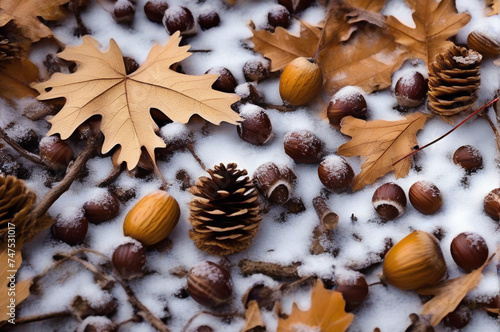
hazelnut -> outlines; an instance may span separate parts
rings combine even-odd
[[[114,252],[112,258],[112,263],[115,270],[121,277],[128,280],[134,278],[143,276],[146,260],[146,251],[144,247],[138,242],[130,243],[123,244],[117,247]]]
[[[194,18],[191,12],[188,8],[181,6],[172,6],[165,10],[162,22],[166,29],[169,34],[171,35],[177,31],[182,35],[186,36],[195,34],[197,31],[197,27],[195,23]]]
[[[500,54],[500,40],[497,39],[478,31],[472,31],[467,38],[467,43],[470,48],[478,52],[485,57],[494,58],[498,57]]]
[[[83,207],[85,215],[89,222],[94,224],[98,224],[103,222],[108,221],[118,216],[120,208],[120,203],[116,196],[111,193],[106,191],[101,195],[99,195],[91,200],[86,202]]]
[[[189,272],[187,279],[187,291],[192,298],[197,302],[205,306],[212,307],[217,307],[230,302],[232,298],[232,284],[229,271],[220,265],[209,261],[203,261],[192,268]]]
[[[240,115],[244,120],[237,126],[238,135],[245,141],[255,145],[262,145],[268,142],[272,136],[272,124],[267,114],[263,108],[249,104],[241,106]]]
[[[269,25],[275,28],[279,26],[285,28],[285,29],[289,27],[290,23],[290,12],[285,6],[277,4],[279,5],[274,5],[268,13],[268,21]]]
[[[167,2],[162,1],[158,0],[155,0],[151,1],[147,1],[145,5],[144,6],[144,11],[146,16],[150,21],[161,24],[165,10],[167,10],[168,6]]]
[[[337,155],[329,155],[319,164],[318,171],[318,175],[320,180],[324,186],[336,192],[341,192],[346,190],[350,190],[352,187],[354,176],[354,172],[352,168],[344,158]]]
[[[411,186],[409,190],[409,199],[412,205],[419,211],[424,214],[432,214],[438,211],[442,205],[443,201],[442,196],[440,191],[433,183],[426,181],[418,181]]]
[[[369,287],[364,276],[360,274],[353,280],[347,280],[339,281],[336,290],[342,293],[342,295],[346,303],[345,310],[348,312],[352,311],[358,307],[366,298],[369,292]]]
[[[497,188],[492,190],[485,196],[484,201],[484,209],[487,214],[493,219],[498,221],[500,218],[500,188]]]
[[[367,109],[366,101],[363,95],[357,87],[347,86],[338,91],[332,98],[329,103],[327,109],[327,116],[330,122],[334,127],[339,128],[340,126],[341,119],[346,116],[351,116],[362,119],[366,119]]]
[[[131,24],[133,21],[135,13],[135,7],[130,1],[126,0],[120,0],[116,1],[113,7],[112,15],[116,22],[124,24]]]
[[[215,67],[206,71],[205,74],[214,74],[219,76],[215,82],[213,83],[212,88],[219,91],[231,93],[234,93],[237,85],[238,85],[236,80],[232,73],[226,68],[222,67]]]
[[[40,156],[43,162],[50,168],[54,170],[62,170],[66,168],[70,161],[74,159],[74,154],[73,150],[69,144],[65,141],[61,140],[58,136],[52,136],[48,137],[43,137],[40,141],[39,146]]]
[[[320,162],[324,153],[323,142],[312,133],[306,130],[296,130],[298,131],[288,132],[284,138],[284,145],[285,153],[293,159],[297,163],[305,163],[312,164]]]
[[[126,74],[128,75],[134,72],[139,68],[139,64],[133,58],[126,56],[124,56],[123,59],[124,61]]]
[[[321,69],[313,58],[298,57],[286,65],[281,75],[279,85],[279,92],[283,101],[291,105],[300,106],[312,102],[321,91],[323,84],[323,75]]]
[[[275,163],[269,162],[259,166],[254,173],[252,181],[258,190],[273,203],[282,205],[289,200],[293,191],[295,184],[296,176],[292,170],[287,167],[278,167]]]
[[[454,152],[453,157],[453,162],[458,165],[465,169],[467,173],[471,173],[477,171],[483,167],[483,161],[481,153],[477,149],[469,145],[465,145],[460,147]]]
[[[264,94],[259,90],[254,82],[247,82],[242,84],[241,84],[236,87],[234,92],[240,97],[240,102],[244,104],[245,103],[261,104],[264,100]]]
[[[455,329],[459,329],[463,328],[469,324],[471,318],[471,314],[470,309],[463,305],[459,305],[457,308],[448,314],[443,318],[443,323],[447,326]]]
[[[220,18],[218,13],[212,10],[200,13],[198,17],[198,23],[200,26],[202,30],[207,30],[217,26],[220,24]]]
[[[452,241],[450,249],[453,258],[457,265],[465,271],[470,272],[482,266],[487,260],[489,251],[484,238],[475,233],[467,232],[458,234]]]
[[[72,246],[80,244],[84,242],[88,229],[88,221],[85,217],[83,211],[79,211],[69,216],[65,216],[59,215],[57,216],[54,224],[52,225],[51,230],[52,236],[56,239],[64,242]]]
[[[250,60],[245,63],[243,67],[243,73],[246,81],[251,82],[261,82],[269,77],[270,69],[270,61],[263,59],[265,60]]]
[[[286,7],[290,13],[295,13],[303,10],[307,8],[311,5],[314,0],[278,0],[278,3]]]
[[[399,78],[395,86],[395,93],[398,105],[405,107],[416,107],[422,104],[426,97],[428,89],[428,83],[421,73],[414,71],[405,74]]]
[[[394,183],[385,183],[376,189],[373,195],[372,200],[373,205],[378,215],[385,221],[393,220],[398,217],[404,212],[407,202],[405,193],[403,189],[398,185]]]

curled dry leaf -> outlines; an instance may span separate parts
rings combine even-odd
[[[262,318],[262,314],[257,301],[253,300],[248,303],[248,306],[245,312],[245,316],[246,322],[242,332],[247,332],[264,331],[266,330],[266,326]]]
[[[428,317],[429,321],[432,326],[437,326],[448,313],[453,311],[467,294],[468,292],[477,287],[482,277],[482,271],[491,261],[494,255],[492,255],[481,267],[465,275],[449,280],[443,282],[433,286],[418,289],[417,292],[422,295],[435,295],[432,299],[425,303],[421,313],[422,317]]]
[[[345,313],[345,302],[340,292],[325,289],[321,280],[318,280],[312,290],[311,297],[311,306],[309,310],[305,311],[300,310],[295,302],[293,305],[292,312],[288,318],[285,319],[279,318],[277,332],[308,331],[337,332],[346,331],[354,319],[354,315],[350,313]]]
[[[416,135],[417,131],[422,129],[425,123],[432,115],[420,113],[413,113],[401,120],[395,121],[376,120],[372,121],[366,121],[349,116],[342,119],[341,126],[341,132],[351,137],[352,139],[338,148],[337,153],[344,156],[363,156],[367,159],[362,164],[361,171],[354,179],[353,190],[358,190],[368,184],[373,184],[377,179],[394,170],[397,178],[405,177],[409,172],[411,165],[411,159],[407,158],[393,165],[397,161],[409,154],[417,144]]]
[[[391,33],[397,42],[408,47],[409,52],[408,57],[415,57],[423,59],[427,65],[433,62],[436,55],[444,52],[454,44],[448,38],[456,35],[458,31],[470,21],[471,17],[468,13],[458,13],[455,4],[455,0],[406,0],[406,2],[414,12],[412,16],[416,26],[415,28],[410,27],[402,23],[393,16],[389,16],[386,22]]]
[[[239,99],[237,95],[220,92],[210,88],[218,75],[192,76],[178,73],[170,69],[171,65],[185,59],[191,54],[187,51],[189,46],[179,46],[181,38],[178,32],[173,34],[164,46],[154,45],[145,62],[135,71],[127,76],[121,51],[115,41],[111,38],[109,51],[105,53],[101,52],[99,43],[90,36],[84,36],[82,46],[68,47],[57,55],[65,60],[77,62],[77,72],[70,74],[55,73],[48,81],[32,85],[40,92],[39,100],[47,100],[61,97],[66,98],[66,103],[62,110],[50,120],[52,126],[47,135],[59,133],[62,139],[67,139],[79,125],[94,115],[102,115],[101,130],[105,137],[101,152],[106,153],[116,146],[121,145],[117,152],[116,163],[126,162],[129,170],[133,169],[138,163],[143,146],[150,156],[155,156],[154,150],[165,146],[164,141],[154,132],[158,129],[150,113],[150,108],[156,108],[174,121],[187,123],[192,115],[198,114],[208,121],[218,125],[222,120],[235,125],[241,117],[229,107]]]
[[[30,84],[38,79],[38,68],[29,59],[25,58],[23,59],[15,59],[0,66],[0,96],[8,100],[13,100],[26,97],[35,97],[37,94],[36,90],[30,88]]]

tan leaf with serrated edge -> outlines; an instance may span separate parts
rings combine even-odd
[[[465,275],[449,280],[443,282],[433,286],[418,289],[417,292],[422,295],[435,295],[432,299],[425,303],[422,309],[422,316],[430,316],[429,320],[431,325],[434,326],[438,325],[445,316],[456,308],[469,291],[477,287],[482,277],[482,271],[491,261],[494,255],[492,255],[481,267]]]
[[[433,62],[436,55],[440,53],[444,53],[453,43],[447,40],[454,35],[471,20],[471,16],[466,13],[458,13],[455,4],[455,0],[406,0],[410,8],[414,11],[412,16],[415,23],[415,28],[410,27],[402,23],[393,16],[389,16],[386,22],[389,29],[397,42],[408,47],[411,56],[423,59],[427,65]]]
[[[21,31],[24,36],[35,42],[43,38],[50,37],[53,35],[51,30],[38,19],[39,16],[47,20],[56,20],[61,18],[65,15],[60,6],[68,2],[70,0],[46,0],[42,1],[38,0],[0,0],[0,6],[1,10],[0,15],[0,26],[3,26],[12,20]]]
[[[29,87],[29,85],[38,79],[38,68],[29,59],[25,58],[23,59],[15,59],[7,62],[3,62],[0,66],[0,96],[8,100],[12,100],[25,97],[33,97],[37,96],[37,91]]]
[[[254,50],[262,54],[271,60],[271,71],[277,71],[282,69],[291,61],[298,57],[311,57],[315,55],[321,32],[320,28],[311,25],[305,22],[299,20],[300,28],[300,35],[297,36],[289,33],[285,28],[278,27],[272,32],[265,30],[254,30],[252,22],[250,25],[253,35],[250,39],[254,44]]]
[[[403,120],[393,121],[378,120],[370,121],[366,121],[349,116],[342,119],[341,124],[341,132],[351,137],[350,141],[342,145],[338,148],[337,153],[344,156],[363,156],[366,158],[361,167],[361,172],[354,178],[353,190],[357,190],[368,184],[373,184],[377,179],[394,170],[396,178],[400,178],[407,175],[411,166],[411,161],[409,157],[394,165],[392,164],[409,154],[417,144],[416,135],[418,130],[422,129],[425,123],[433,115],[420,113],[415,113],[407,116]]]
[[[65,60],[77,62],[78,68],[74,74],[55,73],[48,81],[33,85],[40,93],[39,100],[47,100],[61,97],[66,98],[66,105],[50,121],[52,125],[48,135],[59,133],[62,139],[67,139],[79,125],[94,115],[101,115],[101,130],[105,138],[101,152],[106,153],[116,146],[120,145],[117,163],[126,162],[128,169],[133,169],[138,163],[141,153],[141,148],[145,147],[149,155],[154,158],[154,150],[165,146],[164,141],[154,132],[158,129],[150,114],[151,107],[158,109],[173,121],[187,123],[192,115],[197,114],[212,123],[219,124],[224,121],[235,125],[241,117],[229,107],[240,98],[236,95],[217,91],[210,88],[218,75],[192,76],[178,73],[170,69],[171,65],[189,57],[188,46],[179,47],[180,35],[177,31],[164,46],[154,45],[144,63],[133,73],[126,75],[122,54],[115,41],[111,39],[108,53],[101,53],[98,42],[88,36],[84,36],[82,46],[68,47],[58,55]]]
[[[288,318],[284,319],[280,318],[278,322],[277,332],[308,331],[337,332],[345,332],[354,319],[354,315],[350,313],[345,313],[345,302],[341,293],[325,289],[321,280],[318,280],[312,290],[311,297],[311,305],[309,310],[305,311],[300,310],[295,302],[293,305],[292,311]]]

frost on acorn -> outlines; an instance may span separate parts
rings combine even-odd
[[[295,106],[300,106],[311,102],[321,91],[323,84],[323,77],[321,69],[313,58],[298,57],[288,64],[281,75],[279,86],[279,92],[281,97],[284,102]]]

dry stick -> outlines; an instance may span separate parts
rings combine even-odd
[[[205,165],[195,151],[192,143],[187,143],[189,144],[186,144],[187,149],[188,149],[194,158],[198,163],[201,167],[202,169],[206,171],[207,169]]]
[[[320,196],[313,199],[313,205],[320,219],[321,224],[325,227],[326,230],[332,230],[338,225],[339,217],[337,214],[330,210],[324,198]]]
[[[239,262],[238,266],[239,266],[241,271],[244,276],[261,273],[276,279],[289,278],[300,278],[298,271],[298,267],[302,264],[299,262],[294,263],[291,265],[286,265],[286,266],[274,263],[258,261],[254,261],[246,259],[244,259]]]
[[[38,315],[28,316],[26,317],[16,318],[15,323],[18,324],[26,324],[39,321],[55,318],[69,317],[72,316],[72,312],[68,310],[65,310],[65,311],[50,313]]]
[[[123,172],[125,168],[123,164],[118,166],[114,165],[112,170],[110,174],[104,179],[100,181],[97,185],[99,188],[103,188],[108,186],[114,182]]]
[[[41,160],[39,156],[28,151],[23,148],[16,142],[9,137],[8,136],[2,128],[0,128],[0,138],[2,139],[15,150],[22,156],[31,161],[38,164],[46,166],[46,164]]]
[[[416,149],[402,158],[393,163],[392,166],[393,166],[405,159],[411,156],[412,156],[423,149],[439,141],[444,138],[455,130],[475,115],[477,114],[484,109],[488,107],[499,100],[499,96],[495,98],[475,111],[457,125],[446,133],[429,143],[423,146]]]
[[[497,147],[497,149],[500,153],[500,133],[495,125],[488,114],[487,113],[483,113],[479,115],[479,116],[483,117],[489,124],[493,131],[495,135],[495,140]]]

